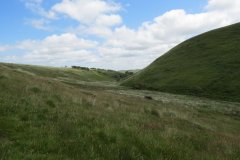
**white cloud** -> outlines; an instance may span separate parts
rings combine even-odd
[[[211,11],[224,11],[231,12],[236,9],[237,10],[239,10],[240,1],[238,0],[209,0],[208,4],[206,8],[207,9]]]
[[[122,19],[121,16],[113,14],[109,15],[102,15],[98,17],[96,21],[96,25],[101,26],[113,26],[118,25],[122,23]]]
[[[49,25],[50,22],[48,20],[44,19],[29,19],[31,20],[26,20],[26,24],[28,24],[32,26],[37,29],[41,30],[50,31],[51,29],[51,27]]]
[[[76,20],[84,24],[91,24],[97,21],[101,21],[106,22],[106,20],[110,20],[110,21],[119,23],[119,19],[121,18],[117,15],[107,15],[118,11],[122,8],[119,4],[107,2],[103,0],[63,0],[63,1],[53,6],[51,10],[52,12],[64,14],[71,18]]]
[[[84,34],[97,35],[95,36],[102,37],[109,37],[112,33],[112,29],[108,27],[102,26],[94,26],[90,27],[87,27],[83,30],[81,31],[84,31]]]
[[[54,65],[58,65],[65,64],[70,62],[73,63],[80,62],[80,63],[84,61],[92,62],[96,61],[96,60],[95,56],[92,50],[97,47],[98,43],[94,41],[87,40],[79,38],[75,35],[74,34],[66,33],[67,34],[49,36],[42,40],[26,40],[17,44],[14,46],[12,46],[12,50],[18,50],[25,53],[25,54],[18,56],[13,56],[14,61],[17,62],[24,63],[22,62],[29,63],[43,64]]]
[[[115,14],[111,14],[109,15],[102,15],[98,16],[98,17],[94,23],[95,24],[87,25],[81,25],[81,23],[78,27],[74,28],[72,28],[68,31],[71,31],[77,34],[88,35],[94,35],[100,37],[105,37],[103,38],[109,37],[112,33],[112,28],[113,28],[121,24],[122,23],[122,19],[121,16]]]
[[[17,45],[17,48],[24,49],[31,49],[29,50],[35,49],[37,50],[43,48],[50,49],[55,48],[58,50],[60,50],[64,48],[71,50],[71,48],[83,49],[87,49],[96,47],[98,43],[97,42],[83,39],[79,39],[76,35],[69,33],[64,33],[66,34],[56,35],[52,35],[47,37],[43,40],[39,41],[31,40],[27,40],[22,42]]]
[[[79,27],[74,29],[77,30],[82,30],[78,33],[94,35],[102,37],[106,37],[107,36],[111,33],[112,29],[112,27],[114,27],[121,24],[122,22],[122,18],[120,15],[116,14],[115,13],[121,10],[121,5],[113,2],[102,0],[62,0],[61,2],[54,5],[49,12],[51,12],[55,14],[56,15],[64,15],[79,22]]]

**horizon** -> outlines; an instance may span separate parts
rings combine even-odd
[[[240,14],[240,1],[236,0],[229,1],[219,0],[200,0],[192,2],[184,0],[181,3],[176,0],[166,1],[162,0],[149,2],[145,1],[141,3],[137,1],[117,0],[112,1],[104,0],[52,0],[47,2],[46,0],[12,0],[9,2],[1,2],[0,8],[2,13],[0,16],[1,23],[0,32],[2,38],[0,40],[0,62],[35,65],[59,67],[68,66],[78,66],[118,70],[122,70],[141,69],[147,66],[153,61],[168,51],[168,50],[189,38],[208,31],[236,23],[240,22],[240,17],[236,16]],[[146,9],[146,13],[141,10]],[[15,12],[9,12],[10,9]]]

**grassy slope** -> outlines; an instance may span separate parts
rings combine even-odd
[[[23,65],[9,64],[5,63],[4,65],[12,69],[17,72],[23,73],[31,75],[41,76],[43,77],[54,78],[64,80],[70,80],[81,81],[94,82],[105,81],[112,82],[117,80],[113,76],[118,74],[118,72],[113,71],[101,70],[102,71],[94,70],[84,70],[80,69],[64,68],[47,67],[39,66]],[[119,74],[123,74],[121,73],[119,71]]]
[[[141,89],[150,89],[173,93],[193,95],[213,98],[234,101],[240,101],[240,28],[240,24],[237,24],[212,31],[188,40],[177,46],[151,64],[151,65],[135,76],[126,81],[123,85],[129,86]]]
[[[65,72],[60,69],[54,69],[56,73],[49,74],[49,68],[40,68],[28,66],[25,70],[18,65],[14,65],[0,64],[0,158],[5,160],[26,159],[36,160],[45,159],[53,160],[57,159],[61,160],[72,159],[96,159],[103,160],[119,159],[123,160],[138,159],[165,159],[170,160],[189,159],[239,159],[240,155],[240,134],[239,104],[211,103],[207,100],[196,100],[192,101],[187,97],[177,98],[176,96],[162,95],[155,97],[159,101],[151,100],[145,100],[142,96],[150,93],[142,93],[138,91],[121,90],[121,91],[113,89],[98,87],[89,87],[76,84],[70,85],[63,83],[53,75],[58,73],[57,77],[65,76]],[[78,79],[76,76],[72,79]],[[141,96],[132,96],[137,94]]]

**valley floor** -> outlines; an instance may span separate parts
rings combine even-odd
[[[230,159],[235,160],[240,159],[240,103],[217,101],[207,99],[156,92],[132,90],[128,88],[118,86],[118,83],[109,78],[94,72],[90,73],[68,69],[46,68],[21,65],[4,64],[0,64],[0,159],[6,160],[29,159],[34,160],[47,159],[51,160],[60,159],[64,160],[71,159],[82,160],[86,159],[107,160],[117,159],[126,160],[160,159],[173,160],[183,159],[196,160],[222,160]]]

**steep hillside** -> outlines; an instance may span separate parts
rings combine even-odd
[[[144,70],[124,82],[123,85],[139,89],[148,89],[174,93],[200,96],[231,101],[240,101],[240,23],[211,31],[193,38],[186,41],[172,49],[164,55],[159,58]]]

